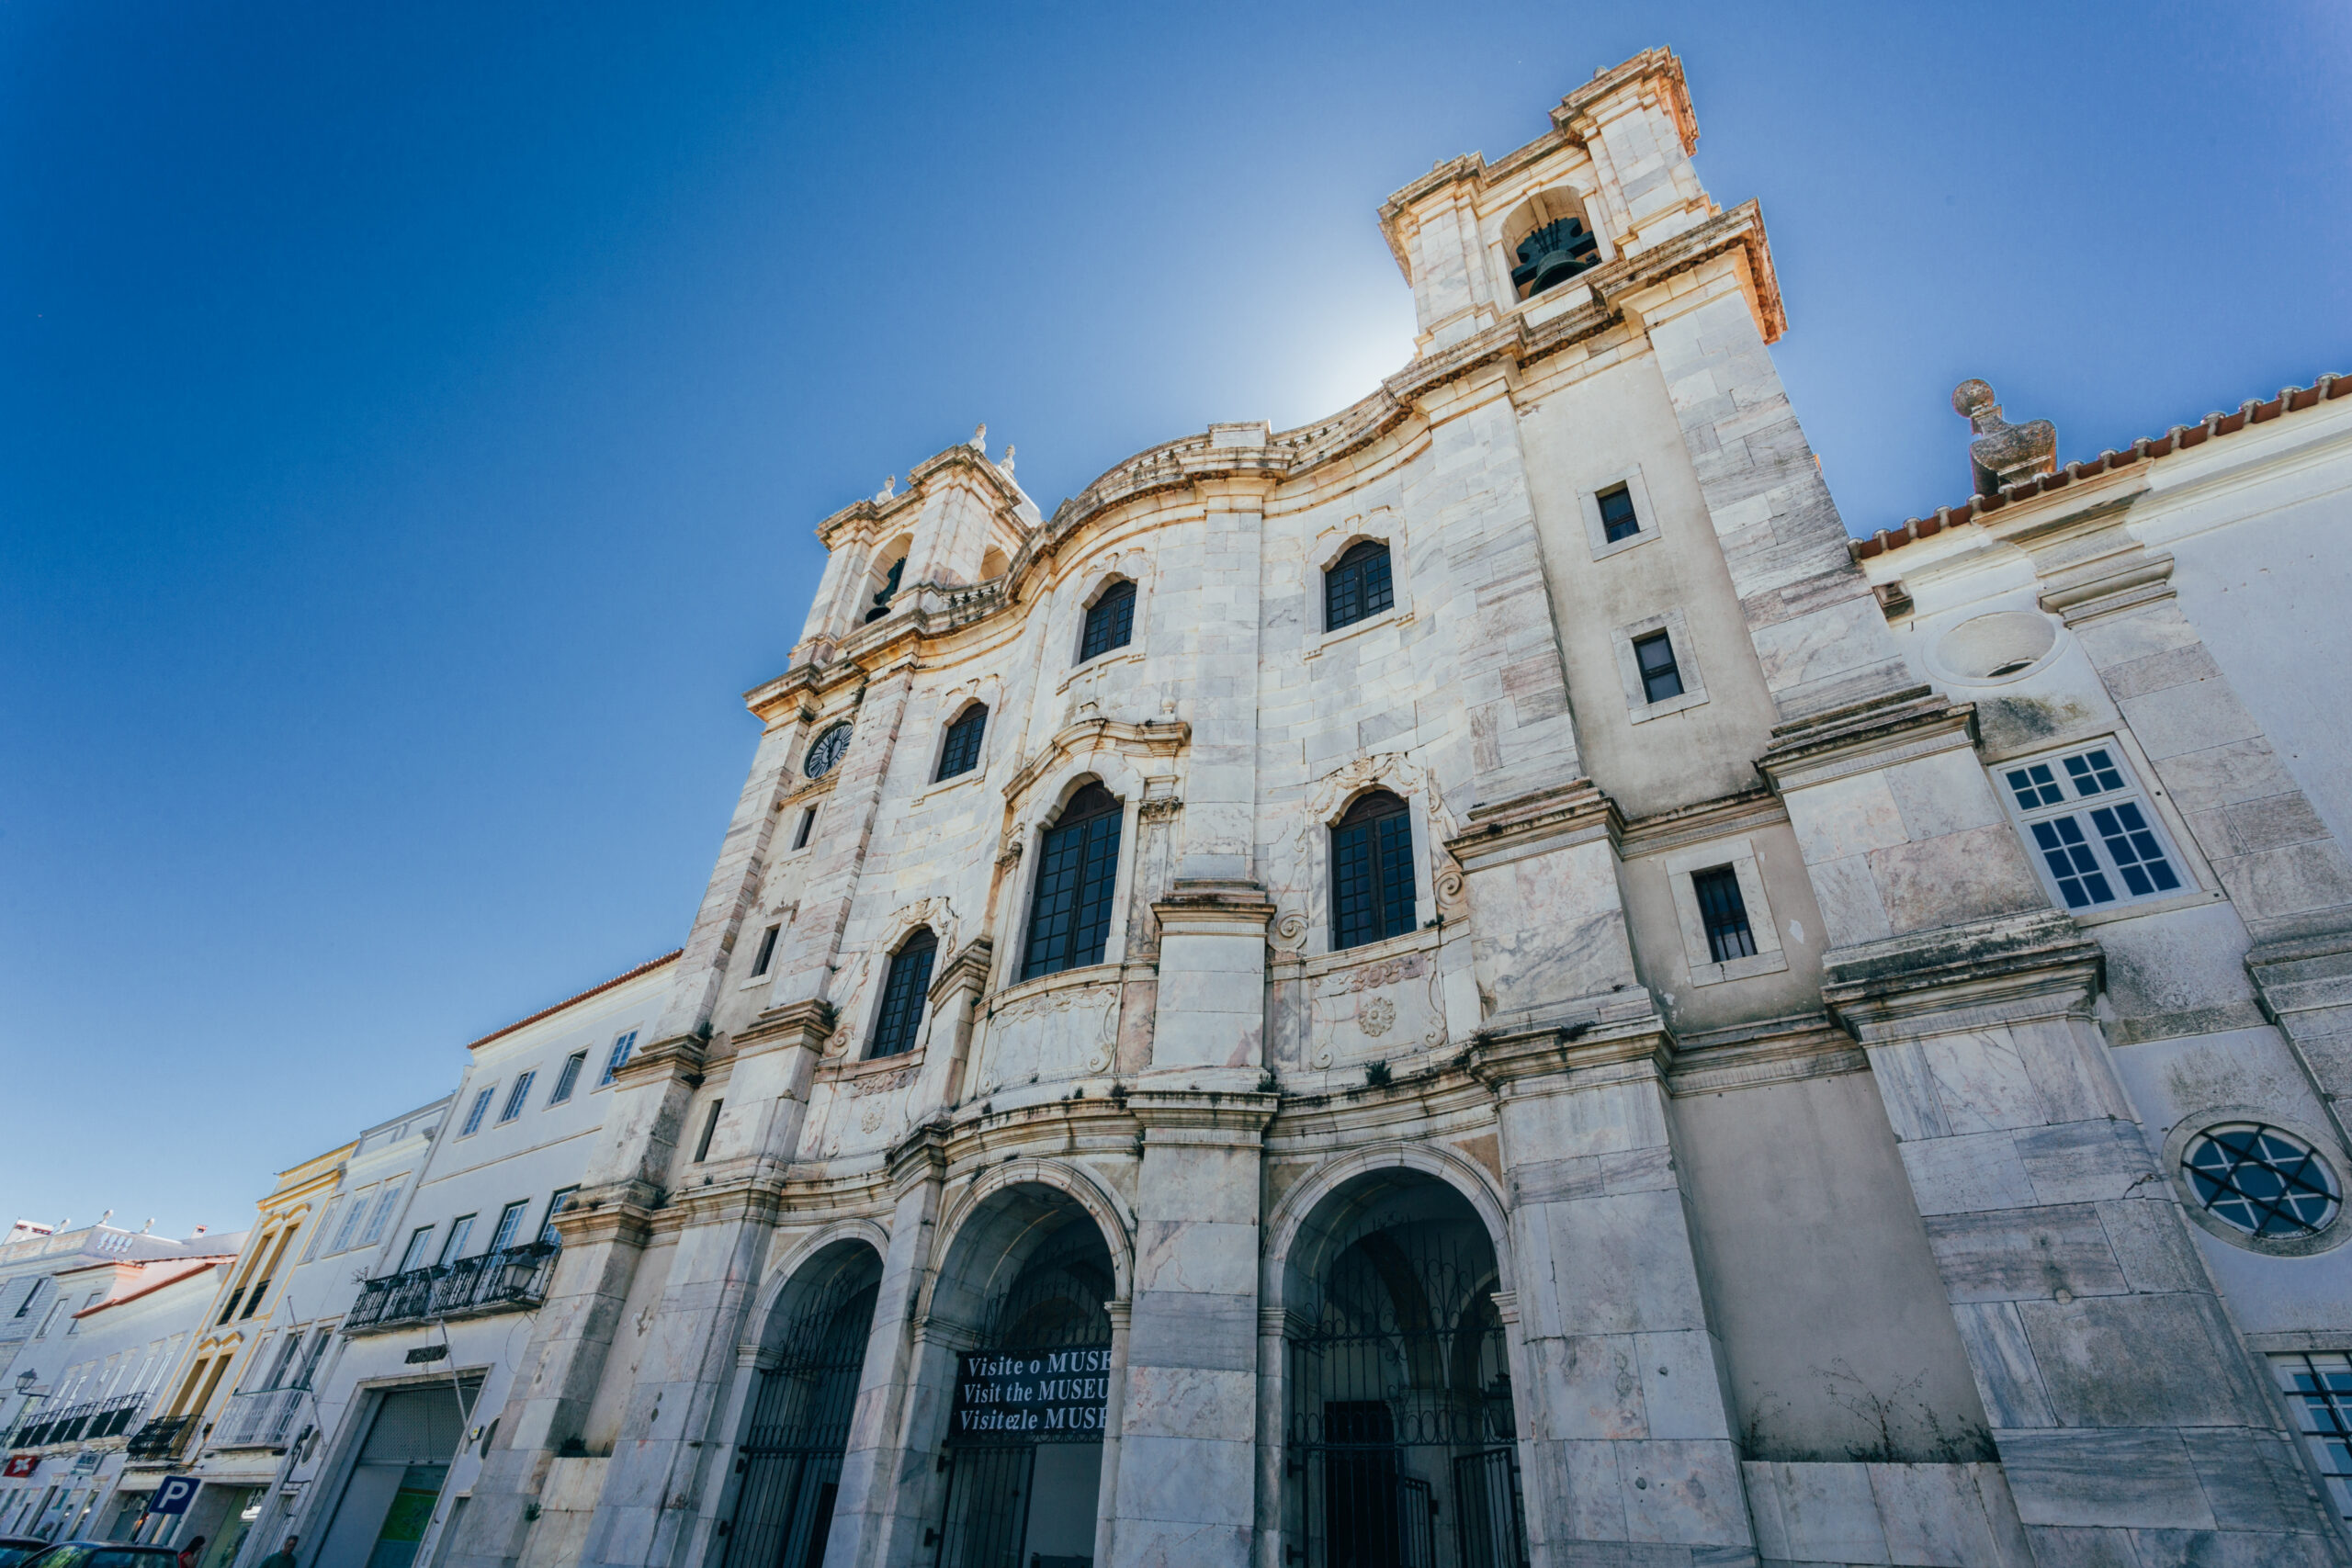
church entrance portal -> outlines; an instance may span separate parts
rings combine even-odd
[[[1025,1239],[1036,1242],[1010,1282],[983,1311],[978,1347],[959,1355],[944,1456],[949,1471],[943,1525],[937,1535],[937,1568],[1090,1568],[1093,1559],[1112,1340],[1106,1304],[1115,1287],[1109,1252],[1092,1219],[1074,1203],[1051,1201]]]
[[[1491,1240],[1469,1203],[1442,1182],[1394,1171],[1332,1197],[1301,1237],[1288,1277],[1294,1308],[1285,1346],[1285,1528],[1306,1568],[1521,1568],[1527,1560],[1515,1441],[1515,1421],[1503,1326],[1493,1297],[1499,1283]]]
[[[880,1279],[880,1262],[867,1247],[852,1244],[808,1265],[815,1277],[776,1304],[766,1350],[774,1360],[755,1372],[747,1432],[738,1452],[739,1484],[723,1561],[725,1568],[817,1568],[823,1561]]]

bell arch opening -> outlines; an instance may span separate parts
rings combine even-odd
[[[1506,217],[1499,234],[1514,295],[1520,300],[1532,299],[1594,266],[1600,261],[1598,238],[1580,196],[1566,186],[1555,186],[1535,193]]]
[[[1329,1194],[1304,1224],[1283,1265],[1283,1533],[1307,1568],[1521,1568],[1529,1557],[1518,1465],[1516,1416],[1504,1323],[1495,1297],[1501,1284],[1493,1239],[1471,1202],[1447,1182],[1418,1171],[1393,1168],[1367,1173]]]
[[[763,1330],[736,1460],[736,1490],[720,1568],[819,1568],[824,1558],[882,1271],[880,1258],[863,1241],[842,1241],[803,1264],[771,1309]]]
[[[938,1568],[1004,1568],[1091,1563],[1095,1553],[1113,1342],[1109,1305],[1118,1291],[1118,1270],[1096,1219],[1070,1195],[1041,1184],[1021,1184],[991,1195],[966,1224],[934,1292],[931,1318],[958,1344],[943,1454],[947,1474],[938,1534]]]

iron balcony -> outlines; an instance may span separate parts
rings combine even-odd
[[[425,1323],[537,1308],[544,1301],[560,1248],[551,1243],[537,1243],[369,1280],[342,1325],[345,1335],[363,1335]]]

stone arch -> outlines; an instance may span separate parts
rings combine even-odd
[[[756,1292],[738,1351],[747,1356],[758,1352],[765,1328],[782,1307],[788,1306],[787,1295],[798,1296],[796,1280],[808,1284],[803,1270],[827,1250],[860,1245],[869,1247],[878,1261],[887,1257],[888,1232],[879,1222],[866,1218],[844,1218],[831,1223],[799,1239],[771,1265]]]
[[[950,1285],[972,1300],[986,1301],[985,1291],[971,1298],[967,1282],[953,1278],[993,1242],[1020,1240],[1035,1219],[1009,1223],[995,1218],[1010,1206],[990,1201],[1022,1186],[1051,1190],[1072,1202],[1093,1221],[1109,1253],[1114,1279],[1114,1301],[1127,1301],[1133,1289],[1135,1216],[1126,1202],[1090,1169],[1072,1162],[1033,1156],[1023,1156],[999,1164],[978,1175],[941,1216],[933,1268],[924,1286],[919,1311],[926,1321],[941,1314],[940,1291]],[[1009,1261],[1016,1258],[1016,1247],[997,1247]],[[1001,1264],[988,1276],[992,1281],[1004,1274]]]
[[[902,580],[910,564],[913,540],[912,533],[901,533],[877,545],[869,558],[867,569],[863,577],[861,596],[853,608],[852,629],[878,617],[876,608],[886,609],[891,606],[876,606],[876,596],[887,590],[894,567],[901,578],[890,591],[895,594],[910,586]]]
[[[1500,299],[1516,301],[1532,298],[1528,287],[1513,281],[1511,273],[1519,263],[1518,247],[1539,229],[1567,220],[1576,220],[1592,238],[1592,258],[1579,271],[1588,271],[1614,255],[1593,212],[1593,195],[1568,182],[1537,190],[1508,210],[1493,231],[1492,254]]]
[[[1492,1178],[1473,1161],[1443,1145],[1389,1141],[1336,1156],[1292,1186],[1267,1219],[1261,1257],[1261,1307],[1272,1311],[1289,1305],[1286,1280],[1300,1254],[1300,1242],[1308,1222],[1331,1199],[1385,1171],[1409,1171],[1439,1181],[1459,1192],[1484,1225],[1495,1253],[1501,1292],[1517,1291],[1506,1202]]]

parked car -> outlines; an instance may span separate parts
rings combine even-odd
[[[37,1537],[0,1537],[0,1568],[16,1568],[49,1547],[50,1542]]]
[[[19,1568],[176,1568],[176,1552],[166,1547],[95,1540],[73,1540],[56,1544],[21,1561]]]

